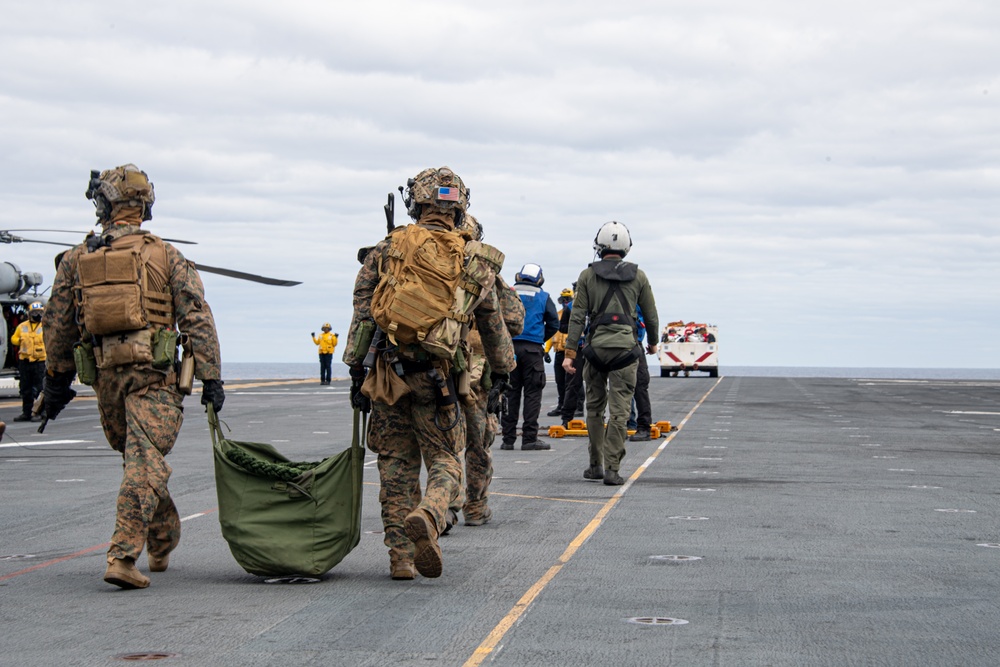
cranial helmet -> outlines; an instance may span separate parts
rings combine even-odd
[[[28,307],[28,313],[31,320],[36,322],[40,321],[44,312],[44,305],[39,301],[33,301]]]
[[[524,264],[520,271],[515,276],[515,282],[525,283],[540,287],[544,282],[544,278],[542,269],[539,265],[532,263]]]
[[[438,168],[429,168],[422,171],[415,177],[408,180],[408,199],[406,199],[409,215],[415,220],[419,220],[422,205],[432,205],[440,208],[457,210],[456,222],[460,222],[461,215],[465,212],[469,204],[469,191],[461,179],[449,168],[445,166]]]
[[[467,213],[457,228],[459,230],[466,230],[472,235],[472,239],[478,241],[482,241],[484,237],[484,232],[481,225],[475,217]]]
[[[595,237],[593,246],[598,255],[603,258],[607,254],[617,254],[623,257],[627,254],[631,247],[632,243],[629,232],[625,225],[619,222],[612,221],[604,224],[599,230]]]
[[[133,164],[129,163],[103,172],[91,171],[91,176],[86,193],[87,198],[93,200],[100,222],[108,222],[113,212],[119,208],[143,208],[142,221],[151,219],[151,208],[155,200],[154,187],[146,174]]]
[[[321,328],[324,331],[330,331],[332,328],[330,323],[324,323]]]
[[[565,288],[561,291],[560,296],[562,298],[573,299],[574,295],[573,290],[569,288]]]

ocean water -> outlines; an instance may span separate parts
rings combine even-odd
[[[933,379],[1000,380],[1000,369],[926,368],[898,368],[810,367],[732,366],[724,366],[719,369],[721,374],[727,376],[788,377],[870,378],[887,379]],[[223,379],[228,380],[271,379],[300,379],[319,378],[319,361],[312,363],[223,363]],[[334,378],[348,378],[348,370],[346,365],[334,362],[332,372]],[[654,379],[659,376],[659,367],[650,365],[651,374]],[[693,373],[692,377],[708,377],[703,373]],[[551,377],[552,371],[550,365],[548,371]]]

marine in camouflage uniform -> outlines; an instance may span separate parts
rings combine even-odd
[[[488,505],[488,491],[493,475],[491,446],[499,429],[499,421],[496,414],[487,412],[487,398],[492,385],[480,338],[477,331],[470,331],[469,341],[471,352],[470,363],[474,402],[462,405],[465,414],[467,435],[464,456],[465,486],[452,501],[450,508],[457,520],[457,512],[462,511],[466,525],[471,526],[483,525],[491,519],[492,512]],[[524,306],[516,293],[498,273],[494,287],[507,330],[511,336],[516,336],[523,330],[524,318]],[[461,227],[470,231],[475,239],[482,240],[484,231],[475,217],[467,214]]]
[[[423,576],[440,577],[442,567],[437,537],[445,528],[449,504],[459,493],[462,475],[461,453],[467,440],[465,412],[456,404],[441,408],[436,407],[437,387],[423,362],[405,362],[401,378],[410,391],[392,405],[373,401],[368,434],[368,446],[376,454],[381,483],[380,498],[385,543],[390,554],[390,575],[396,579],[412,579],[414,566]],[[379,268],[386,260],[391,234],[368,252],[356,279],[353,298],[354,312],[342,362],[352,368],[352,379],[364,372],[362,366],[367,350],[361,340],[362,324],[373,322],[371,311],[372,298],[380,279]],[[472,314],[482,342],[484,355],[494,374],[506,374],[515,367],[512,344],[495,291],[490,291]],[[453,229],[464,213],[466,199],[454,207],[422,201],[416,200],[409,209],[417,224],[436,229]],[[468,196],[463,183],[446,168],[424,171],[414,180],[418,181],[430,171],[433,176],[443,173]],[[421,459],[428,470],[426,489],[422,494],[420,484]],[[453,423],[454,427],[445,430],[438,426]],[[419,524],[424,526],[418,534],[413,527]]]
[[[135,561],[147,544],[150,570],[161,571],[167,568],[169,554],[179,543],[181,526],[178,512],[166,486],[172,470],[163,458],[171,451],[183,421],[183,396],[178,390],[174,366],[159,371],[149,363],[134,363],[98,369],[93,384],[104,432],[111,447],[122,454],[124,473],[118,496],[115,527],[108,553],[108,568],[104,580],[124,588],[144,588],[150,581],[135,568]],[[165,249],[169,288],[177,328],[191,338],[194,360],[194,375],[204,383],[203,404],[212,401],[219,410],[222,402],[220,348],[213,315],[205,299],[203,284],[196,269],[171,244],[160,241]],[[72,346],[82,339],[73,287],[77,284],[80,258],[89,251],[86,243],[69,250],[60,261],[44,318],[48,376],[58,393],[45,397],[48,416],[53,419],[67,402],[59,399],[58,386],[76,373]],[[126,237],[148,234],[139,227],[148,214],[151,201],[137,206],[135,200],[121,204],[113,201],[102,222],[103,243],[115,245],[135,240]],[[137,170],[132,164],[102,173],[103,181],[112,181],[124,171]],[[148,195],[152,199],[152,183]]]
[[[476,393],[476,403],[465,407],[467,426],[467,435],[465,457],[466,492],[462,508],[465,525],[475,526],[487,523],[493,513],[488,505],[488,489],[491,483],[493,474],[491,446],[499,429],[499,420],[496,414],[488,412],[486,407],[489,387],[484,383]],[[510,286],[498,275],[495,289],[507,331],[512,336],[517,335],[523,329],[524,309],[520,299]],[[484,373],[484,380],[489,377],[489,373]],[[473,339],[473,352],[477,348]]]

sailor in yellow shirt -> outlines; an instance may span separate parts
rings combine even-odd
[[[28,306],[28,319],[18,325],[11,336],[10,344],[19,348],[19,360],[18,371],[20,378],[20,393],[22,401],[22,414],[13,419],[17,422],[32,421],[32,405],[43,389],[46,356],[43,339],[43,327],[41,322],[44,311],[44,305],[36,300]],[[41,420],[42,416],[36,416],[36,420]]]
[[[555,351],[554,373],[557,387],[557,404],[555,408],[547,413],[547,416],[561,416],[566,390],[566,374],[561,364],[564,358],[566,334],[563,323],[565,310],[571,306],[573,298],[573,290],[565,287],[561,292],[557,302],[562,306],[559,312],[560,330],[546,342],[544,361],[548,364],[551,360],[550,351]],[[568,324],[568,313],[565,320]]]
[[[319,348],[320,371],[321,379],[321,385],[328,385],[331,383],[332,363],[333,354],[338,341],[338,334],[331,332],[331,325],[325,322],[322,327],[322,332],[318,338],[314,332],[310,333],[313,341]]]

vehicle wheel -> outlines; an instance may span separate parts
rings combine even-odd
[[[670,372],[668,369],[662,368],[660,370],[660,377],[668,377],[670,376]]]
[[[709,377],[716,378],[718,377],[718,368],[714,368],[709,370]]]

